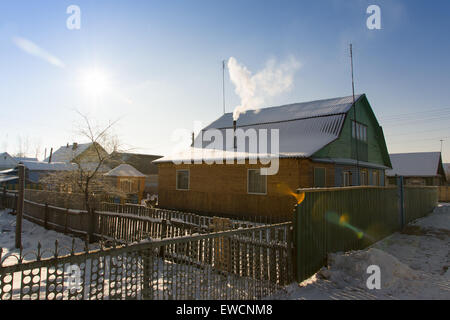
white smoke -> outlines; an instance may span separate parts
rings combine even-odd
[[[240,114],[244,113],[248,110],[257,110],[262,106],[266,99],[287,91],[291,88],[295,72],[299,69],[301,65],[296,59],[292,57],[282,64],[277,64],[274,58],[268,61],[265,68],[254,75],[243,65],[238,63],[234,57],[228,58],[228,67],[230,78],[234,85],[236,94],[241,98],[240,105],[236,106],[233,113],[233,119],[237,120]]]

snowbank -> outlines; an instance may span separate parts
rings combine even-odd
[[[382,240],[365,250],[330,254],[328,260],[328,267],[323,268],[312,277],[299,284],[293,284],[286,288],[286,293],[272,298],[279,299],[438,299],[450,300],[450,262],[449,258],[450,238],[450,205],[441,205],[430,215],[412,222],[403,232],[398,232]],[[368,273],[367,268],[371,265],[376,265],[380,267],[381,281],[381,289],[369,289],[366,284],[372,273]]]

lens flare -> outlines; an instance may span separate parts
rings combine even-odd
[[[340,216],[335,212],[330,211],[325,214],[325,219],[329,222],[348,229],[352,230],[356,235],[358,239],[362,239],[364,237],[371,239],[373,238],[362,230],[354,226],[349,223],[350,219],[348,214],[345,213]]]
[[[296,199],[297,203],[297,204],[301,204],[304,200],[305,198],[305,194],[304,192],[300,193],[295,193],[290,187],[283,183],[278,183],[276,186],[279,193],[292,196]]]

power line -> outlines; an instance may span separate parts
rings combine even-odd
[[[415,116],[413,115],[427,114],[446,111],[450,111],[450,107],[442,107],[444,108],[429,109],[425,111],[412,112],[399,114],[394,115],[386,116],[379,117],[379,119],[385,119],[390,120],[402,118],[406,117]]]

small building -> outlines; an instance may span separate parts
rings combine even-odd
[[[0,153],[0,171],[3,170],[15,168],[19,162],[6,152],[2,152],[4,153]]]
[[[146,175],[142,173],[129,164],[121,164],[115,168],[104,174],[105,176],[113,179],[112,183],[116,184],[116,187],[127,195],[127,199],[122,199],[121,203],[122,202],[140,203],[143,197],[144,192]]]
[[[445,163],[444,165],[443,163],[446,178],[447,184],[448,186],[450,183],[450,163]]]
[[[143,154],[120,152],[113,152],[107,164],[113,167],[123,163],[130,165],[146,176],[145,181],[145,186],[144,193],[150,195],[157,194],[158,188],[158,166],[152,162],[162,157],[163,156],[155,155]]]
[[[389,185],[396,185],[397,181],[396,176],[404,176],[404,185],[433,186],[438,186],[443,185],[447,182],[440,152],[419,152],[415,153],[398,153],[389,155],[392,163],[392,170],[388,170],[386,173]]]
[[[354,97],[336,98],[261,109],[257,112],[251,111],[241,114],[234,124],[232,113],[225,114],[205,128],[196,137],[191,147],[183,151],[154,161],[159,166],[159,178],[158,199],[159,207],[213,214],[217,213],[237,216],[290,216],[297,201],[295,193],[298,188],[341,187],[363,185],[385,186],[385,170],[392,167],[387,150],[383,132],[368,101],[366,94]],[[275,175],[262,175],[260,169],[270,166],[261,162],[255,164],[252,160],[258,158],[279,159],[279,168]],[[244,150],[236,149],[236,141],[243,138],[238,136],[239,129],[245,132],[252,128],[261,133],[267,132],[266,137],[257,134],[244,136]],[[204,138],[203,134],[214,131],[222,133],[223,140],[213,141]],[[272,136],[276,137],[277,133],[279,137],[278,150],[272,149]],[[257,151],[250,146],[249,139],[257,139]],[[267,149],[261,148],[266,143]]]

